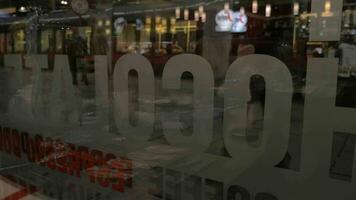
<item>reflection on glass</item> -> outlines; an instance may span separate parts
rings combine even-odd
[[[56,31],[56,52],[59,53],[63,53],[63,37],[64,31],[60,30]]]
[[[5,34],[0,34],[0,53],[5,53],[5,44],[6,46],[5,41]]]
[[[52,42],[54,37],[53,33],[54,34],[52,30],[50,29],[48,29],[41,32],[41,52],[48,52],[52,50],[53,48],[53,44]]]
[[[14,48],[15,52],[19,53],[20,52],[24,52],[25,50],[25,34],[23,29],[19,29],[21,30],[16,30],[14,33]]]

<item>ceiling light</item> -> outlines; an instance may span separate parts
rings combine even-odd
[[[272,16],[271,15],[271,4],[266,4],[265,12],[265,16],[268,17]]]
[[[293,6],[293,13],[295,16],[299,15],[300,6],[298,2],[295,2]]]
[[[253,0],[252,5],[252,13],[254,13],[254,14],[258,13],[258,1],[257,0]]]
[[[195,21],[199,21],[200,15],[199,16],[199,11],[195,11],[194,13],[194,17]]]
[[[205,12],[204,12],[201,17],[202,22],[205,23],[207,19],[207,16]]]
[[[26,12],[26,8],[23,6],[22,5],[19,9],[20,12]]]
[[[204,7],[205,6],[201,5],[198,7],[199,15],[201,16],[204,12]]]
[[[224,10],[226,11],[230,10],[230,6],[228,2],[224,4]]]
[[[184,9],[184,20],[189,20],[189,11],[186,7],[186,9]]]
[[[181,14],[181,11],[179,7],[176,7],[175,11],[176,19],[179,19]]]

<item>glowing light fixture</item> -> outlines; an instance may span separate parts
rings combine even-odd
[[[106,29],[105,32],[108,36],[109,35],[111,34],[111,30],[110,29]]]
[[[167,25],[167,19],[163,18],[162,21],[162,25],[165,26]]]
[[[228,2],[227,1],[224,5],[224,10],[226,11],[230,10],[230,6]]]
[[[252,5],[252,13],[254,13],[254,14],[258,13],[258,1],[257,0],[253,0]]]
[[[298,2],[294,2],[293,9],[293,13],[295,16],[299,15],[300,6]]]
[[[156,24],[160,24],[161,22],[161,18],[158,14],[155,19]]]
[[[245,9],[242,5],[242,7],[240,7],[240,13],[241,15],[245,15]]]
[[[101,20],[100,19],[97,23],[98,27],[102,27],[103,25],[103,21]]]
[[[176,23],[176,18],[172,17],[170,21],[171,26],[172,25],[175,25]]]
[[[325,3],[324,8],[324,12],[329,13],[330,13],[331,9],[331,4],[330,0],[327,0]]]
[[[184,9],[184,20],[189,20],[189,11],[186,7],[186,9]]]
[[[331,5],[332,7],[331,2],[330,0],[326,0],[325,4],[324,5],[324,12],[322,14],[323,17],[329,17],[333,16],[333,12],[331,12]]]
[[[198,7],[199,14],[201,17],[204,12],[204,7],[205,6],[201,5]]]
[[[265,15],[266,17],[270,17],[271,15],[271,4],[266,4],[265,11]]]
[[[205,12],[201,15],[201,20],[204,24],[206,22],[207,18],[207,16]]]
[[[19,12],[26,12],[26,8],[23,6],[22,5],[19,9]]]
[[[194,13],[194,17],[195,21],[199,21],[200,18],[199,11],[195,11]]]
[[[181,15],[181,9],[178,7],[176,7],[175,11],[176,19],[179,19]]]
[[[145,22],[148,26],[149,25],[152,23],[151,17],[146,17]]]

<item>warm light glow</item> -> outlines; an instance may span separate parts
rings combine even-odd
[[[167,19],[163,18],[162,21],[162,25],[165,26],[167,25]]]
[[[66,0],[62,0],[61,3],[63,5],[68,5],[68,2]]]
[[[199,15],[199,11],[195,11],[194,13],[194,17],[195,21],[199,21],[200,16]]]
[[[295,16],[299,15],[300,6],[298,2],[295,2],[293,6],[293,13]]]
[[[202,22],[205,23],[207,19],[207,16],[205,12],[204,12],[201,17]]]
[[[268,17],[272,16],[271,15],[271,4],[266,4],[265,12],[265,16]]]
[[[199,13],[199,17],[200,15],[201,17],[204,12],[204,6],[200,5],[198,9]]]
[[[159,33],[162,33],[162,29],[163,30],[161,25],[157,25],[156,27],[156,31]]]
[[[158,16],[156,16],[155,20],[156,24],[162,23],[161,22],[161,18],[158,14]]]
[[[325,12],[324,10],[325,13],[330,13],[331,9],[331,4],[330,0],[328,0],[325,2],[324,8]]]
[[[324,12],[322,13],[322,17],[329,17],[333,16],[333,12],[331,12],[331,4],[330,0],[327,0],[324,5]]]
[[[252,13],[254,13],[254,14],[258,13],[258,1],[257,0],[253,0],[252,5]]]
[[[189,10],[188,9],[184,9],[184,20],[189,20]]]
[[[224,10],[226,11],[230,10],[230,6],[229,3],[225,3],[224,6]]]
[[[240,8],[240,13],[241,15],[245,15],[245,8],[243,7]]]
[[[176,7],[175,12],[176,18],[179,19],[181,14],[181,11],[179,7]]]
[[[145,22],[148,26],[149,25],[152,23],[151,17],[146,17]]]
[[[106,26],[110,26],[111,25],[111,21],[110,20],[106,20],[105,23]]]
[[[97,23],[98,27],[99,27],[103,26],[103,21],[101,20],[100,19]]]
[[[27,9],[23,6],[21,6],[19,10],[21,12],[25,12],[26,10]]]
[[[105,32],[108,36],[109,35],[111,34],[111,30],[110,29],[106,29]]]
[[[176,23],[176,18],[172,17],[170,21],[171,26],[172,25],[175,25]]]

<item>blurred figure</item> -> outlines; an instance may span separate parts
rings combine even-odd
[[[97,55],[105,55],[109,52],[107,52],[108,48],[108,39],[106,35],[105,34],[105,30],[102,28],[98,28],[94,38],[95,44],[93,46],[94,54]]]
[[[73,85],[77,85],[78,84],[77,77],[78,67],[78,63],[79,59],[82,59],[86,54],[87,56],[87,51],[86,42],[84,38],[80,36],[78,28],[74,27],[72,30],[73,35],[67,40],[67,52],[68,54],[70,67],[72,75]],[[84,81],[87,85],[87,78],[84,77],[86,76],[84,73],[83,78]]]

